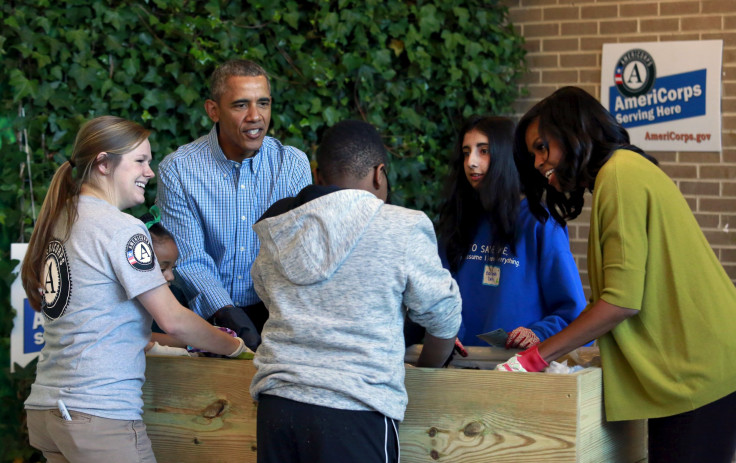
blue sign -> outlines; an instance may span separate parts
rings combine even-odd
[[[651,90],[644,94],[631,97],[627,97],[621,94],[616,85],[609,87],[609,111],[624,128],[636,127],[706,115],[706,69],[702,69],[675,75],[657,78]]]
[[[23,307],[23,325],[24,329],[23,344],[23,353],[26,354],[40,352],[44,345],[44,340],[43,335],[44,331],[43,322],[43,315],[39,312],[34,311],[31,307],[27,298],[24,298]]]

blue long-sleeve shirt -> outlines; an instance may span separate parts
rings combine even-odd
[[[508,332],[521,326],[531,329],[542,341],[566,327],[585,308],[585,299],[578,270],[570,250],[567,229],[550,219],[545,223],[539,223],[530,212],[525,198],[521,203],[516,235],[515,255],[508,249],[495,261],[490,251],[491,227],[489,221],[482,219],[470,250],[454,276],[459,286],[463,303],[462,316],[463,322],[458,336],[463,345],[488,345],[475,335],[501,328]],[[443,265],[449,269],[445,251],[440,249]]]
[[[209,318],[218,309],[227,305],[246,306],[260,301],[253,288],[250,269],[258,253],[260,242],[251,227],[272,203],[285,197],[295,196],[301,189],[311,183],[311,172],[307,156],[296,148],[283,145],[275,138],[265,137],[262,146],[254,156],[240,163],[227,159],[219,145],[216,124],[210,133],[168,155],[159,165],[159,173],[157,202],[161,210],[162,224],[174,235],[180,254],[176,270],[186,284],[190,307],[203,318]]]

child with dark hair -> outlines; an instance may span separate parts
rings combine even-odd
[[[326,132],[317,151],[317,185],[304,188],[296,197],[278,200],[254,226],[262,245],[251,272],[256,290],[270,312],[262,333],[262,342],[253,360],[257,368],[250,390],[258,405],[257,428],[258,462],[265,463],[298,461],[321,462],[395,462],[399,460],[398,424],[403,418],[408,398],[404,384],[404,342],[402,331],[406,314],[429,332],[417,365],[439,368],[450,354],[460,322],[460,299],[456,283],[440,263],[432,223],[424,213],[386,204],[388,194],[387,157],[380,135],[370,124],[360,121],[342,121]]]
[[[507,333],[506,348],[528,348],[558,332],[576,318],[586,305],[578,270],[570,251],[567,228],[553,222],[545,223],[538,221],[530,212],[527,200],[522,198],[519,179],[512,154],[514,123],[509,118],[472,116],[464,123],[454,148],[447,185],[447,199],[441,210],[438,231],[443,264],[451,271],[459,286],[463,302],[462,316],[463,322],[458,337],[463,345],[486,345],[476,335],[502,328]]]
[[[592,300],[588,308],[563,331],[500,365],[499,370],[540,371],[549,362],[598,337],[602,359],[606,416],[609,421],[648,419],[649,461],[657,463],[697,462],[730,463],[736,450],[736,315],[736,289],[710,246],[688,204],[673,181],[657,165],[655,160],[630,143],[628,133],[594,97],[577,87],[563,87],[537,104],[522,118],[516,131],[516,160],[532,212],[538,219],[563,223],[576,217],[582,209],[584,191],[592,191],[588,261]]]

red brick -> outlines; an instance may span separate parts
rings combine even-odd
[[[723,115],[722,118],[722,130],[727,130],[731,131],[736,129],[736,115]]]
[[[698,200],[695,198],[685,198],[691,211],[694,212],[698,210],[697,208],[697,204]]]
[[[733,245],[736,244],[736,233],[729,232],[725,232],[722,230],[703,230],[705,236],[711,246]]]
[[[541,21],[542,17],[542,8],[509,8],[509,17],[510,21],[514,24],[519,23],[523,23],[535,21]]]
[[[731,163],[736,162],[736,150],[732,149],[722,149],[721,153],[721,157],[723,162]]]
[[[543,21],[557,21],[561,20],[565,21],[570,20],[580,19],[580,8],[575,6],[566,6],[562,7],[548,7],[543,10]]]
[[[560,55],[560,64],[562,68],[573,67],[589,67],[600,66],[599,55],[592,53],[577,53],[573,54],[566,54]]]
[[[574,70],[545,70],[542,74],[542,81],[546,84],[567,84],[574,83],[578,81],[578,71]]]
[[[660,166],[663,171],[669,175],[673,179],[697,178],[697,167],[693,165],[679,165],[675,164],[661,163]]]
[[[726,32],[717,32],[712,34],[706,33],[701,33],[701,40],[723,40],[723,47],[736,47],[736,33]],[[725,30],[733,30],[729,29],[725,28]]]
[[[581,40],[581,45],[580,49],[586,51],[595,51],[600,53],[602,48],[602,44],[614,42],[616,41],[609,38],[599,37],[586,37]]]
[[[615,18],[619,17],[618,9],[619,9],[617,5],[598,5],[594,6],[590,6],[582,7],[581,12],[581,17],[584,19],[608,19]]]
[[[642,19],[640,22],[640,29],[648,33],[659,32],[670,32],[679,31],[680,27],[680,18],[659,18],[655,19]]]
[[[693,17],[683,17],[681,20],[681,31],[704,31],[711,32],[715,30],[723,30],[723,20],[721,16],[697,16]]]
[[[720,251],[720,260],[723,262],[736,262],[736,248],[722,248],[718,251]]]
[[[621,34],[638,32],[638,24],[637,20],[615,20],[611,21],[600,21],[600,33],[603,35],[609,34],[614,35],[619,35]]]
[[[723,264],[723,267],[729,277],[732,281],[736,280],[736,265]]]
[[[706,14],[715,13],[719,13],[736,12],[736,3],[732,0],[706,0],[702,2],[702,13]]]
[[[659,7],[658,3],[646,3],[639,1],[635,3],[627,4],[621,4],[619,7],[619,17],[634,17],[641,18],[647,16],[657,16],[659,11]]]
[[[536,68],[555,68],[559,66],[559,56],[556,54],[526,54],[526,62],[529,67],[533,69]]]
[[[722,182],[721,184],[721,188],[720,195],[724,197],[736,197],[736,183],[730,182]]]
[[[650,153],[661,163],[673,163],[677,162],[678,157],[677,152],[667,151],[657,151]]]
[[[545,85],[529,86],[529,97],[535,100],[535,103],[544,98],[548,96],[555,91],[558,87],[553,85],[543,84]]]
[[[736,201],[730,198],[699,198],[699,212],[722,212],[731,213],[736,212]]]
[[[713,196],[718,196],[720,191],[720,184],[717,182],[705,182],[685,181],[681,181],[678,186],[683,195],[698,196],[708,195]]]
[[[644,35],[640,35],[631,35],[619,37],[618,43],[639,42],[654,42],[659,41],[659,37],[655,35],[649,35],[651,36]]]
[[[527,7],[529,6],[534,7],[552,5],[557,5],[557,0],[521,0],[520,6]]]
[[[708,214],[696,213],[694,215],[697,221],[701,228],[717,228],[719,224],[719,220],[720,216],[717,214]]]
[[[664,33],[659,36],[659,41],[663,42],[670,41],[677,41],[700,40],[700,33],[691,33],[687,34],[680,32],[675,32],[670,34]]]
[[[542,41],[538,39],[533,39],[535,40],[526,40],[524,45],[523,48],[529,53],[534,53],[539,52],[541,51]]]
[[[542,82],[541,76],[541,72],[537,71],[529,71],[521,78],[521,82],[525,84],[538,84]]]
[[[674,2],[660,2],[660,16],[677,15],[675,16],[690,15],[699,13],[700,7],[700,2],[690,0],[686,1]]]
[[[540,37],[544,38],[552,36],[560,36],[560,29],[559,24],[555,23],[542,23],[540,24],[525,24],[523,27],[523,34],[525,38],[535,38]]]
[[[599,87],[601,77],[601,73],[600,69],[596,69],[592,70],[580,70],[579,74],[579,78],[580,82],[584,83],[588,83],[597,84],[594,90],[595,95],[599,95],[598,87]]]
[[[727,30],[731,30],[736,29],[736,15],[726,15],[728,16],[724,16],[724,29]]]
[[[720,164],[721,162],[719,153],[715,152],[679,152],[678,162],[689,163],[714,164]]]
[[[588,21],[586,22],[566,22],[561,24],[561,35],[566,36],[573,36],[598,35],[598,23],[593,21]]]
[[[579,40],[576,38],[566,38],[562,39],[545,39],[541,42],[543,43],[542,48],[545,52],[560,51],[577,51],[579,48],[578,44]]]
[[[700,166],[700,179],[736,179],[736,166],[729,166],[721,165],[719,166]]]
[[[722,80],[725,81],[736,81],[736,65],[732,66],[730,66],[724,63],[722,71]]]

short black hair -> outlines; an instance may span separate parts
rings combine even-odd
[[[215,69],[210,78],[210,99],[219,103],[219,100],[226,90],[227,81],[230,77],[237,76],[253,77],[264,76],[267,81],[269,92],[271,87],[268,73],[259,65],[252,60],[236,59],[231,59],[222,64]]]
[[[337,123],[325,132],[316,153],[318,167],[320,174],[327,182],[332,183],[338,178],[348,176],[355,178],[362,178],[375,166],[388,163],[388,156],[381,137],[376,128],[367,122],[355,120],[346,120]]]

